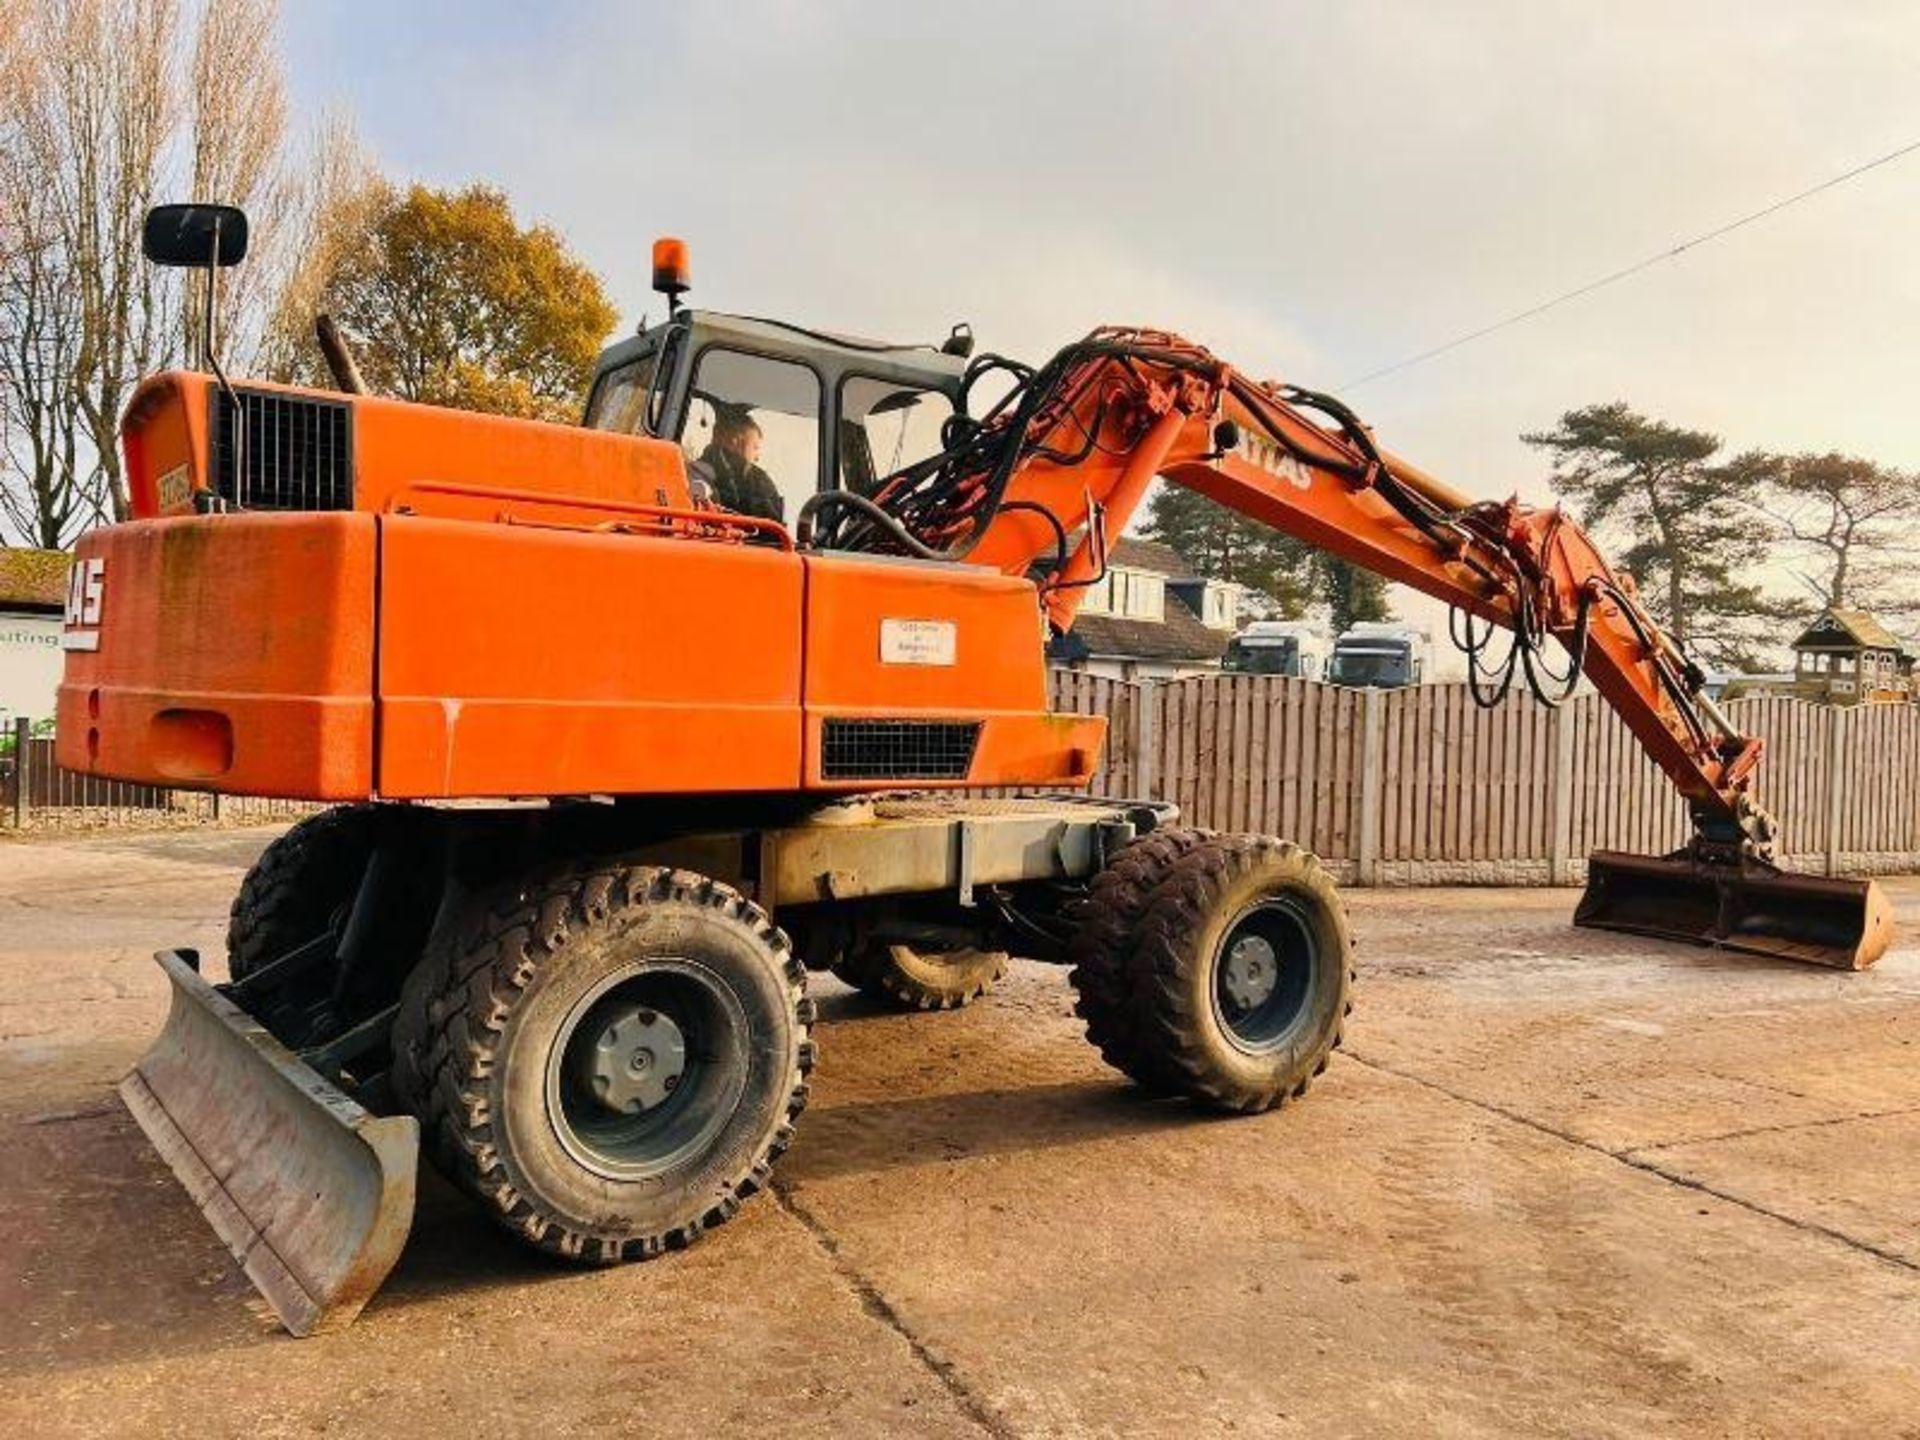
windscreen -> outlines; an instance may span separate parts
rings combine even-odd
[[[1411,684],[1410,658],[1405,650],[1337,650],[1333,658],[1330,679],[1337,684],[1358,687],[1389,688]]]
[[[839,453],[840,483],[859,493],[869,493],[875,481],[943,450],[942,431],[954,408],[945,393],[861,376],[850,376],[842,383],[840,403],[841,431]]]
[[[1231,641],[1223,659],[1223,669],[1230,673],[1291,676],[1300,676],[1298,641],[1290,636],[1253,644],[1239,637]]]

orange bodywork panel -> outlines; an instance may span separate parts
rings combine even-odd
[[[241,391],[311,401],[348,411],[354,509],[377,512],[395,509],[492,519],[507,505],[548,519],[597,521],[640,507],[685,511],[690,503],[683,458],[677,444],[566,425],[476,413],[369,396],[355,396],[247,381]],[[192,513],[193,492],[214,487],[208,452],[215,384],[209,375],[170,370],[149,378],[136,389],[121,428],[133,514],[141,518]],[[255,435],[256,447],[271,447],[273,436]],[[271,465],[278,458],[270,449],[262,458]]]
[[[918,779],[914,785],[1080,785],[1090,780],[1105,736],[1105,717],[1049,713],[1044,657],[1044,629],[1032,582],[978,567],[826,554],[807,558],[805,787],[809,789],[871,789],[873,779],[831,779],[823,769],[823,730],[828,719],[977,721],[981,728],[965,775],[946,780]]]
[[[373,657],[377,518],[344,511],[331,514],[247,514],[126,523],[90,533],[77,546],[74,572],[81,578],[68,614],[66,671],[57,702],[57,758],[68,769],[193,788],[323,800],[362,798],[372,792],[374,773]]]
[[[799,782],[803,562],[790,549],[557,528],[387,516],[382,521],[379,677],[381,793],[389,797],[523,796],[795,789]]]
[[[982,785],[1079,785],[1091,777],[1104,737],[1104,718],[1047,713],[1039,613],[1031,583],[981,569],[796,554],[786,547],[559,526],[340,512],[180,517],[108,527],[83,540],[76,568],[100,579],[98,605],[70,619],[67,670],[59,701],[59,762],[74,770],[188,788],[322,800],[479,798]],[[947,722],[977,729],[962,772],[829,776],[821,758],[825,726],[831,721]]]

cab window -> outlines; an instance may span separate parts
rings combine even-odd
[[[688,460],[690,478],[706,482],[716,503],[741,512],[793,523],[800,507],[818,489],[820,384],[812,369],[797,363],[712,346],[701,353],[696,366],[681,443]]]
[[[846,488],[862,494],[870,492],[877,480],[942,451],[942,427],[953,412],[952,401],[941,392],[855,375],[842,382],[840,402],[839,483]]]
[[[590,397],[584,421],[586,427],[622,433],[639,433],[642,428],[643,413],[655,370],[656,353],[650,353],[605,373],[595,385]]]

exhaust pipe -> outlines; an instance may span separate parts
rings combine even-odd
[[[163,951],[155,956],[172,984],[171,1010],[161,1036],[119,1087],[124,1103],[289,1332],[300,1337],[349,1324],[396,1263],[413,1221],[419,1126],[413,1117],[377,1118],[302,1061],[198,973],[195,951]]]
[[[1868,968],[1886,951],[1892,935],[1892,912],[1884,893],[1874,882],[1792,874],[1753,860],[1737,864],[1708,862],[1686,855],[1665,858],[1601,851],[1589,858],[1588,884],[1573,918],[1577,926],[1613,930],[1851,970]]]

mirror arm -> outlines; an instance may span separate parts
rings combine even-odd
[[[231,423],[230,441],[233,458],[234,505],[244,509],[245,466],[244,457],[246,422],[239,396],[230,381],[218,356],[214,330],[217,313],[217,278],[220,267],[220,219],[217,215],[213,220],[211,260],[206,269],[206,289],[202,341],[204,360],[212,371],[230,407]]]

